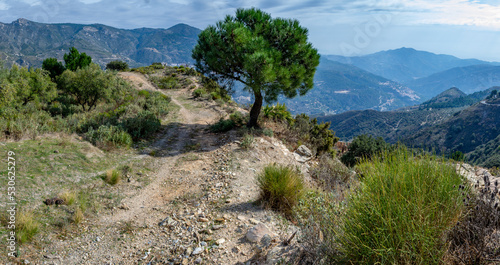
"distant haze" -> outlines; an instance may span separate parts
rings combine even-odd
[[[314,0],[309,1],[289,0],[262,1],[224,0],[211,1],[191,0],[172,0],[168,1],[152,0],[119,1],[103,0],[81,0],[77,1],[61,0],[0,0],[0,22],[9,23],[19,18],[46,23],[60,23],[65,22],[89,24],[98,23],[128,29],[145,27],[154,28],[168,28],[178,23],[185,23],[202,29],[222,19],[228,14],[233,14],[237,7],[258,7],[276,17],[296,18],[309,29],[310,39],[321,54],[335,54],[347,56],[369,54],[377,51],[407,47],[438,53],[454,55],[460,58],[475,58],[488,61],[500,61],[500,2],[495,0],[337,0],[330,1]]]

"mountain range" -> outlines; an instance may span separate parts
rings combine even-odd
[[[154,62],[163,62],[173,64],[192,63],[191,54],[192,47],[196,44],[197,37],[201,30],[185,24],[179,24],[167,29],[158,29],[144,28],[129,30],[116,28],[99,24],[86,25],[76,24],[47,24],[34,22],[24,19],[19,19],[9,24],[0,23],[0,54],[2,59],[9,63],[16,63],[23,66],[40,67],[44,58],[53,57],[62,60],[63,55],[73,46],[91,56],[96,63],[103,65],[112,60],[122,60],[128,62],[132,66],[148,65]]]
[[[451,87],[458,87],[463,91],[467,93],[477,92],[500,84],[500,64],[497,62],[490,62],[473,59],[460,59],[454,56],[430,53],[431,52],[420,51],[410,48],[402,48],[398,49],[383,51],[372,54],[362,56],[348,57],[333,55],[325,55],[327,59],[349,64],[383,77],[400,83],[410,88],[424,100],[431,98]]]
[[[489,158],[487,152],[497,152],[498,146],[491,148],[493,142],[500,134],[500,98],[488,98],[494,90],[500,91],[500,87],[492,87],[487,90],[467,95],[457,88],[448,89],[430,100],[416,106],[408,107],[397,110],[381,112],[373,110],[351,111],[336,115],[317,117],[320,122],[331,122],[331,127],[342,140],[347,141],[360,134],[368,134],[382,137],[390,143],[402,142],[409,146],[430,149],[442,154],[448,154],[455,151],[461,151],[477,163],[483,158]]]
[[[365,70],[392,80],[403,83],[416,79],[426,77],[430,75],[457,67],[463,67],[472,65],[489,64],[491,63],[475,59],[460,59],[450,55],[436,54],[424,51],[419,51],[412,48],[407,48],[403,48],[378,52],[369,55],[349,57],[334,55],[327,55],[326,59],[337,61],[342,63],[351,64]]]

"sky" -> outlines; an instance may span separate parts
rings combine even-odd
[[[474,58],[490,61],[500,61],[500,0],[304,0],[269,0],[265,1],[231,0],[170,0],[166,1],[152,0],[0,0],[0,22],[9,23],[19,18],[45,23],[70,23],[89,24],[98,23],[125,29],[148,27],[153,28],[168,28],[179,23],[184,23],[201,29],[235,13],[236,8],[244,8],[255,7],[269,13],[274,17],[293,18],[309,29],[309,39],[321,54],[334,54],[348,56],[355,56],[373,53],[378,51],[408,47],[440,54],[448,54],[463,58]]]

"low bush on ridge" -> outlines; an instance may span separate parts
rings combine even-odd
[[[302,177],[298,171],[292,167],[274,164],[272,164],[265,167],[259,175],[258,173],[257,180],[260,191],[260,198],[266,206],[283,213],[287,216],[291,216],[293,207],[297,204],[303,193],[304,189],[304,185]]]
[[[304,114],[296,115],[293,119],[291,114],[286,108],[285,104],[278,104],[275,106],[268,106],[264,107],[261,116],[261,120],[267,126],[271,126],[274,135],[281,139],[292,149],[294,149],[304,144],[317,156],[326,153],[331,155],[335,154],[334,146],[338,139],[333,131],[329,129],[331,123],[323,123],[319,124],[316,118],[311,119],[310,117]]]

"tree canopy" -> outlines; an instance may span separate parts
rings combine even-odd
[[[111,70],[120,71],[124,71],[128,69],[129,67],[127,63],[123,61],[117,60],[109,62],[106,66],[106,69]]]
[[[0,107],[7,105],[15,108],[26,105],[30,102],[34,102],[37,105],[43,105],[55,99],[57,95],[56,85],[50,79],[47,72],[41,69],[28,69],[25,67],[19,67],[15,65],[8,72],[4,73],[0,79]]]
[[[80,68],[83,68],[90,65],[92,61],[92,58],[85,53],[81,53],[74,47],[69,48],[69,53],[64,55],[64,59],[66,68],[72,71],[75,71]]]
[[[97,64],[91,64],[90,66],[74,71],[66,70],[59,78],[59,83],[62,90],[75,98],[75,102],[82,107],[84,111],[89,111],[96,106],[99,101],[100,100],[109,98],[112,92],[113,87],[113,83],[115,79],[112,73],[107,72],[103,72]]]
[[[240,82],[245,85],[245,90],[253,94],[255,99],[250,114],[249,128],[257,126],[257,121],[262,105],[263,99],[269,103],[275,102],[280,94],[293,99],[297,94],[304,95],[313,87],[313,79],[320,56],[307,40],[308,30],[300,26],[298,21],[293,19],[273,18],[268,14],[255,8],[249,9],[238,9],[234,17],[229,15],[222,21],[217,22],[215,26],[210,26],[200,33],[198,42],[193,51],[192,57],[196,60],[196,67],[198,71],[213,79],[231,84],[235,81]]]
[[[48,58],[43,61],[42,66],[43,69],[49,72],[49,74],[53,81],[55,78],[63,73],[65,69],[64,65],[55,58]]]

